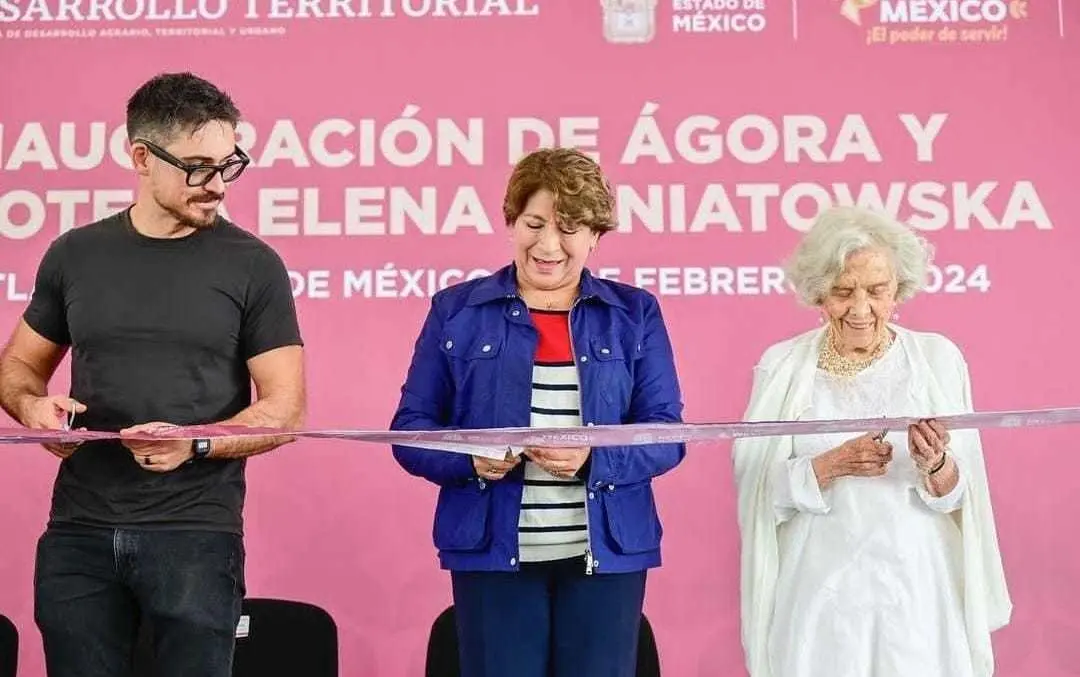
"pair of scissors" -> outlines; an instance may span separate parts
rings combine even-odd
[[[63,428],[64,432],[71,432],[74,428],[74,422],[76,414],[75,409],[76,402],[72,400],[70,401],[71,407],[67,414],[66,420],[64,421]]]

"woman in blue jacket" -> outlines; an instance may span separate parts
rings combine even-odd
[[[681,421],[682,404],[672,350],[657,299],[644,290],[592,276],[584,265],[603,234],[615,228],[613,193],[599,166],[579,150],[544,148],[521,159],[511,175],[503,206],[514,249],[514,262],[489,276],[459,284],[437,293],[420,334],[391,429],[412,430],[582,426]],[[434,522],[434,540],[442,566],[451,572],[463,677],[633,677],[647,569],[660,565],[661,528],[650,481],[676,466],[685,455],[685,445],[671,443],[646,446],[515,450],[503,462],[460,453],[394,446],[394,456],[405,470],[440,486]]]

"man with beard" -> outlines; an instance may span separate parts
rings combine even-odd
[[[235,143],[239,112],[227,94],[205,80],[187,73],[159,75],[139,88],[127,103],[127,126],[138,187],[135,203],[116,215],[65,233],[51,244],[41,262],[32,299],[0,357],[0,406],[25,427],[56,429],[64,426],[118,432],[121,439],[47,448],[61,458],[48,525],[37,547],[35,579],[35,620],[42,633],[49,677],[114,677],[128,673],[140,618],[151,624],[158,676],[228,677],[231,673],[235,631],[245,589],[242,532],[245,459],[290,441],[287,431],[301,425],[305,407],[302,343],[286,268],[270,247],[216,213],[229,184],[240,176],[250,160]],[[209,423],[283,429],[282,436],[148,441],[130,439],[133,432]],[[68,349],[72,355],[70,396],[48,395],[48,384]]]

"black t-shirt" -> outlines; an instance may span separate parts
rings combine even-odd
[[[75,427],[112,431],[153,420],[186,425],[214,423],[231,417],[251,404],[252,393],[246,360],[277,347],[302,344],[289,278],[281,258],[264,242],[220,217],[214,225],[178,239],[154,239],[136,232],[127,211],[64,234],[51,244],[39,266],[34,292],[23,319],[38,333],[57,344],[71,346],[71,396],[88,406],[75,420]],[[244,461],[207,459],[164,474],[142,469],[118,440],[86,443],[60,465],[54,488],[50,522],[134,528],[197,529],[242,533],[242,510],[245,496]]]

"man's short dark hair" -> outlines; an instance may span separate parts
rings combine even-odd
[[[132,95],[127,104],[127,131],[129,139],[142,138],[155,142],[166,142],[177,132],[193,133],[208,123],[218,121],[227,123],[234,127],[240,121],[240,112],[226,93],[208,81],[193,74],[185,73],[162,73],[144,84]]]

